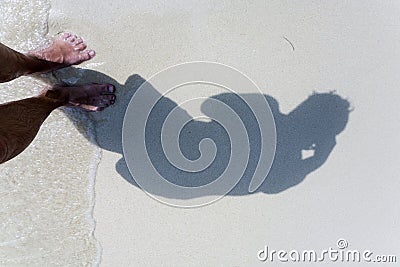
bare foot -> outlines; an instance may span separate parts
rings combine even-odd
[[[76,36],[69,33],[63,33],[58,39],[54,40],[50,46],[46,48],[34,51],[28,52],[27,56],[31,56],[43,60],[49,61],[55,63],[59,63],[53,68],[56,69],[72,65],[76,65],[88,60],[95,56],[95,50],[85,50],[87,46],[81,37]]]
[[[51,98],[63,99],[65,106],[74,106],[82,108],[89,111],[99,111],[103,110],[109,106],[114,104],[116,99],[115,92],[115,87],[110,84],[91,84],[75,87],[56,87],[51,90],[48,90],[45,95]]]

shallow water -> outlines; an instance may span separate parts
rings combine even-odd
[[[81,120],[85,114],[69,110],[56,110],[47,119],[30,147],[17,157],[0,166],[0,266],[26,266],[81,265],[86,266],[97,265],[99,261],[100,247],[93,235],[94,221],[92,217],[94,176],[100,153],[99,149],[88,140],[93,139],[90,120]],[[49,1],[21,1],[1,0],[0,11],[0,42],[20,51],[26,51],[47,43],[47,20],[50,7]],[[28,77],[22,77],[12,82],[0,85],[0,103],[16,100],[32,96],[43,90],[45,82]],[[77,128],[64,112],[73,113],[81,118]],[[81,131],[90,138],[85,138]]]

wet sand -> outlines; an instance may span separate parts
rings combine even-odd
[[[70,114],[74,114],[81,119],[76,125],[61,109],[51,114],[43,125],[33,143],[19,156],[0,166],[0,222],[0,266],[62,266],[91,265],[98,261],[98,242],[93,238],[94,222],[92,216],[95,172],[100,150],[88,140],[94,136],[90,129],[92,124],[84,114],[70,110],[64,110]],[[25,52],[43,45],[48,41],[47,31],[50,2],[44,1],[5,1],[1,3],[0,34],[1,42],[21,52]],[[11,82],[0,85],[0,103],[31,97],[38,94],[50,81],[39,80],[31,77],[22,77]]]

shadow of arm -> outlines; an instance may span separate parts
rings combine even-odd
[[[321,166],[325,163],[336,144],[335,136],[331,138],[326,140],[325,141],[321,143],[316,143],[314,150],[314,155],[311,157],[303,160],[302,163],[304,168],[302,169],[306,171],[305,175],[312,172]]]

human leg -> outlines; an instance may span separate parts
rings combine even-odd
[[[42,73],[65,67],[72,65],[79,64],[94,57],[96,53],[92,50],[86,50],[87,47],[82,38],[76,36],[69,33],[65,33],[55,40],[46,48],[28,52],[27,54],[20,53],[0,43],[0,82],[6,82],[14,79],[20,76],[38,73]]]
[[[109,84],[91,84],[77,87],[57,87],[43,92],[39,96],[11,102],[0,105],[0,163],[7,161],[18,155],[32,142],[44,121],[53,110],[64,105],[80,107],[90,111],[99,111],[113,104],[116,98],[114,94],[115,88]]]

